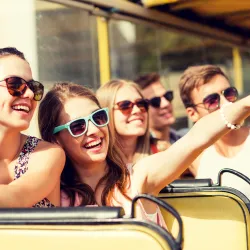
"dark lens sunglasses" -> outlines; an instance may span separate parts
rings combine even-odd
[[[14,77],[9,77],[2,80],[0,82],[4,81],[6,82],[6,86],[10,95],[14,96],[19,97],[24,94],[27,89],[28,86],[34,94],[33,100],[34,99],[35,101],[39,101],[42,99],[44,91],[44,86],[40,82],[32,80],[28,82],[23,79],[19,77],[13,76]]]
[[[209,95],[204,98],[202,103],[191,105],[194,107],[198,105],[199,105],[203,104],[205,109],[209,110],[210,111],[215,110],[220,107],[220,94],[218,93],[214,93]],[[231,102],[235,102],[238,98],[238,92],[236,88],[234,87],[230,87],[226,89],[222,91],[221,90],[221,94],[225,97],[227,101]]]
[[[58,133],[59,132],[64,129],[68,129],[69,133],[74,137],[78,137],[86,133],[86,132],[88,128],[88,121],[90,120],[95,126],[100,127],[106,126],[109,122],[108,108],[102,108],[104,109],[100,109],[92,113],[88,116],[76,119],[69,122],[63,125],[58,126],[54,128],[53,133],[54,134]]]
[[[115,104],[114,110],[115,109],[120,110],[124,115],[128,115],[131,114],[132,111],[135,104],[138,107],[142,113],[147,112],[148,110],[149,105],[148,100],[141,98],[142,99],[138,99],[134,102],[127,100],[121,101]]]
[[[168,91],[161,97],[154,97],[150,99],[149,98],[149,103],[152,107],[157,108],[159,108],[161,104],[161,98],[164,97],[167,101],[171,102],[172,101],[174,96],[173,95],[173,91]]]

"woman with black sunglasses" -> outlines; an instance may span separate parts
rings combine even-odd
[[[24,135],[21,131],[26,130],[29,126],[38,102],[42,99],[44,89],[42,84],[33,80],[30,66],[24,57],[23,53],[14,48],[8,47],[0,49],[0,149],[0,207],[49,207],[58,206],[60,202],[59,190],[60,176],[65,160],[65,156],[63,150],[57,146],[41,140],[35,137]]]
[[[187,134],[165,151],[143,158],[133,166],[133,170],[130,174],[123,159],[121,151],[114,136],[108,126],[108,115],[107,108],[102,108],[92,92],[80,85],[65,83],[61,83],[54,86],[47,94],[41,103],[38,116],[39,122],[39,128],[43,139],[52,142],[59,144],[65,149],[67,160],[62,176],[62,187],[64,191],[61,198],[62,206],[82,206],[86,205],[111,206],[123,206],[126,214],[130,215],[131,205],[131,198],[138,194],[147,193],[157,196],[162,188],[177,178],[193,161],[202,151],[232,129],[236,129],[243,120],[250,115],[250,96],[243,99],[233,104],[222,107],[220,111],[216,111],[199,120]],[[154,205],[142,201],[138,206],[138,211],[137,215],[141,218],[151,219],[163,226],[164,222],[158,209]]]

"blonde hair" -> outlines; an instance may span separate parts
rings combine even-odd
[[[102,86],[97,90],[97,97],[102,107],[108,107],[110,112],[112,112],[110,115],[110,125],[111,133],[116,136],[115,137],[117,141],[118,144],[121,144],[121,138],[117,131],[115,127],[114,120],[113,109],[116,96],[119,89],[124,86],[130,86],[136,89],[136,90],[143,99],[143,96],[140,87],[135,83],[134,82],[121,79],[115,79],[108,82]],[[149,123],[147,119],[147,125],[146,130],[144,135],[138,137],[132,163],[134,164],[140,160],[141,159],[149,155],[150,155],[150,144]]]

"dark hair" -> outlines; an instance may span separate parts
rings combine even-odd
[[[146,74],[145,74],[138,77],[133,81],[138,84],[141,88],[142,89],[143,89],[160,80],[160,75],[158,73],[154,72]]]
[[[26,61],[27,61],[23,53],[15,48],[13,47],[6,47],[4,48],[0,48],[0,58],[3,57],[7,56],[14,55]]]
[[[189,107],[193,106],[193,101],[191,97],[191,92],[196,88],[207,83],[214,77],[217,75],[221,75],[225,77],[228,81],[228,78],[224,73],[218,66],[212,65],[200,65],[198,66],[192,66],[187,68],[182,75],[180,79],[179,86],[180,94],[182,101],[186,108]]]
[[[53,133],[54,127],[59,126],[59,117],[66,101],[71,98],[78,97],[86,98],[94,102],[100,107],[100,105],[94,93],[89,89],[81,85],[67,82],[56,83],[51,90],[46,95],[40,104],[38,114],[39,129],[41,134],[42,139],[53,143],[57,143],[56,137]],[[115,141],[115,138],[110,134],[109,146],[106,159],[109,168],[105,176],[101,178],[97,185],[97,187],[105,182],[106,186],[103,191],[102,196],[102,205],[111,205],[111,198],[114,198],[114,190],[116,186],[124,196],[130,199],[126,194],[126,190],[130,183],[129,173],[125,164],[122,159],[122,154]],[[81,205],[92,205],[96,204],[95,195],[95,191],[88,185],[81,182],[71,160],[66,155],[66,161],[64,169],[61,176],[61,188],[66,192],[70,199],[70,205],[74,207],[75,199],[75,193],[77,192],[82,199]]]

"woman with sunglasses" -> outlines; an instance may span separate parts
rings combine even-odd
[[[123,150],[124,155],[124,159],[129,169],[139,160],[150,154],[150,147],[148,119],[148,101],[144,99],[137,84],[120,79],[116,79],[108,82],[98,89],[97,93],[97,97],[102,107],[108,107],[110,111],[110,121],[109,126]]]
[[[174,180],[186,169],[203,150],[213,143],[220,137],[236,127],[250,114],[250,96],[212,113],[198,121],[188,133],[165,151],[143,158],[133,166],[133,170],[130,174],[121,156],[121,149],[117,146],[115,138],[108,126],[109,121],[107,108],[101,108],[94,94],[83,86],[67,83],[61,83],[54,86],[47,94],[40,105],[38,117],[39,121],[39,128],[43,139],[51,142],[60,144],[66,152],[67,160],[62,176],[62,185],[64,192],[61,199],[62,206],[80,206],[84,205],[115,206],[121,206],[125,208],[125,213],[129,215],[131,207],[131,198],[138,194],[147,193],[157,196],[161,189]],[[164,226],[159,210],[152,204],[140,202],[137,215],[143,218],[150,218]]]
[[[38,102],[42,99],[44,88],[42,84],[33,80],[30,66],[24,57],[23,53],[14,48],[8,47],[0,49],[0,149],[0,207],[50,207],[60,205],[60,175],[64,165],[65,157],[63,150],[59,147],[43,141],[35,137],[25,135],[20,132],[28,128]]]

